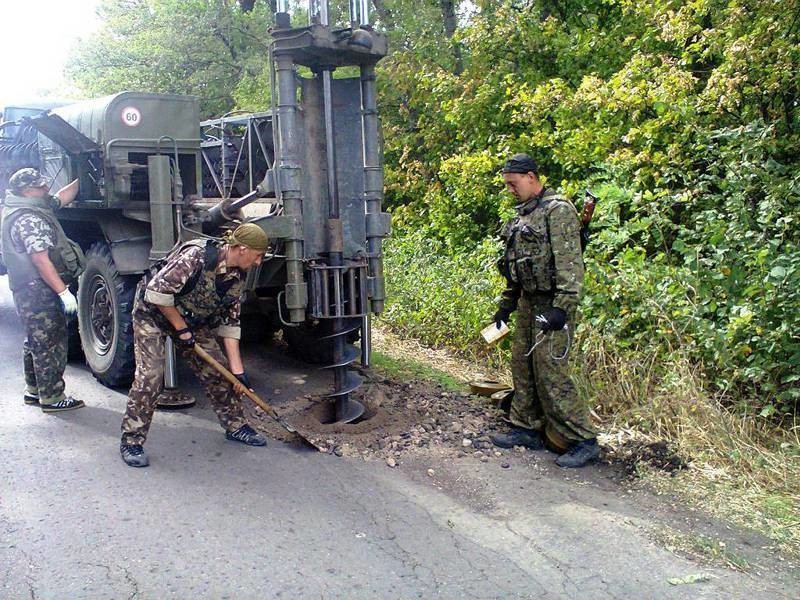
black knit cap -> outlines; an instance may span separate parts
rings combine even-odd
[[[503,173],[520,173],[524,174],[531,172],[538,174],[538,166],[534,159],[529,155],[525,153],[517,153],[507,160],[502,170]]]

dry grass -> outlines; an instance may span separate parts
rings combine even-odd
[[[797,420],[779,423],[744,412],[738,413],[728,408],[724,399],[710,395],[697,371],[685,357],[673,355],[666,364],[657,354],[638,351],[623,355],[610,353],[599,339],[588,338],[583,344],[585,369],[578,381],[583,393],[596,401],[595,409],[601,416],[609,444],[630,434],[654,441],[666,439],[689,464],[691,469],[676,478],[650,473],[648,478],[658,487],[679,491],[690,500],[731,521],[762,531],[782,550],[800,557],[800,424]]]
[[[630,440],[667,441],[691,467],[676,477],[663,473],[642,473],[647,481],[659,489],[679,492],[691,503],[697,504],[727,520],[756,530],[769,537],[777,548],[795,557],[800,557],[800,421],[777,423],[750,413],[737,413],[727,408],[724,399],[710,395],[698,373],[687,360],[679,355],[672,356],[667,363],[653,352],[630,352],[625,355],[610,353],[600,339],[583,339],[583,369],[577,380],[581,393],[590,399],[603,429],[602,442],[613,447]],[[419,362],[449,374],[454,379],[465,382],[476,377],[487,377],[510,381],[509,373],[455,357],[445,350],[426,348],[415,341],[404,340],[383,329],[375,330],[375,347],[386,355]]]

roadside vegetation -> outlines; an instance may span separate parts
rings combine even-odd
[[[600,197],[586,258],[587,272],[581,323],[574,345],[582,393],[594,408],[609,441],[638,438],[669,441],[691,466],[686,472],[660,481],[738,522],[764,530],[780,547],[800,553],[800,33],[800,0],[655,0],[647,4],[620,0],[475,0],[468,2],[373,0],[378,26],[388,32],[393,53],[381,63],[378,76],[386,162],[386,205],[393,214],[394,235],[385,248],[389,303],[381,325],[432,347],[444,347],[502,372],[508,361],[508,340],[490,349],[480,343],[478,331],[489,322],[502,283],[495,270],[500,222],[512,213],[512,199],[503,193],[499,167],[510,153],[527,150],[538,159],[549,184],[559,187],[579,205],[587,186]],[[270,104],[266,63],[270,2],[178,2],[174,0],[106,0],[101,13],[105,27],[75,50],[71,73],[88,95],[131,89],[200,94],[205,117],[236,109],[264,109]]]
[[[690,470],[658,483],[678,489],[709,509],[764,532],[785,549],[800,553],[800,327],[800,215],[799,20],[783,18],[798,3],[658,2],[636,6],[629,3],[477,2],[479,10],[451,41],[459,54],[396,53],[384,67],[389,74],[384,97],[386,132],[388,200],[394,211],[395,234],[386,251],[390,301],[382,322],[398,332],[501,368],[508,363],[508,341],[488,349],[477,334],[490,320],[502,284],[493,266],[500,252],[497,237],[500,222],[510,214],[511,199],[503,194],[499,168],[509,153],[527,150],[539,159],[550,184],[560,187],[579,204],[587,186],[601,197],[586,258],[587,278],[576,345],[581,390],[602,420],[609,444],[637,438],[668,441],[690,465]]]
[[[579,389],[600,420],[601,441],[614,454],[637,442],[667,441],[688,466],[687,470],[663,472],[643,466],[638,474],[662,491],[678,491],[693,503],[737,524],[759,530],[786,552],[800,558],[800,420],[791,414],[781,419],[761,415],[758,408],[749,408],[746,398],[734,398],[714,389],[694,362],[683,350],[665,351],[653,345],[622,346],[584,321],[577,333],[575,363]],[[477,332],[489,322],[494,309],[494,294],[502,284],[487,270],[472,269],[483,260],[478,256],[453,260],[432,251],[430,244],[418,238],[409,243],[413,249],[396,254],[396,238],[387,252],[387,272],[393,273],[388,293],[391,302],[379,323],[407,339],[425,340],[428,345],[400,352],[397,339],[382,346],[376,366],[394,372],[442,382],[442,374],[431,374],[430,369],[447,371],[450,377],[464,382],[477,372],[499,376],[508,382],[509,336],[495,346],[484,345]],[[443,367],[444,355],[430,352],[427,347],[449,348],[476,365],[470,368],[462,363]],[[481,293],[475,301],[465,297],[465,289]],[[441,290],[434,295],[425,291]]]

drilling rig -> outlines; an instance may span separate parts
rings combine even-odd
[[[370,366],[370,317],[383,311],[385,296],[381,246],[390,229],[389,214],[382,212],[383,167],[375,84],[375,65],[387,52],[386,37],[371,27],[367,0],[350,0],[347,18],[332,16],[328,0],[309,0],[305,24],[292,23],[287,1],[277,3],[270,47],[271,109],[261,113],[231,115],[200,123],[197,99],[185,96],[124,92],[116,95],[28,114],[0,131],[26,132],[25,148],[16,148],[14,139],[0,136],[0,149],[27,164],[4,162],[0,151],[0,179],[5,180],[17,168],[33,165],[52,177],[54,190],[77,177],[81,182],[78,199],[58,213],[67,234],[87,252],[88,265],[78,287],[80,338],[88,366],[100,381],[111,386],[127,385],[134,372],[130,310],[137,281],[153,262],[164,257],[177,243],[199,236],[215,236],[233,220],[244,217],[262,227],[274,245],[272,257],[248,275],[243,312],[277,319],[287,337],[319,349],[334,377],[330,394],[331,422],[351,422],[360,418],[365,408],[350,396],[362,380],[350,366],[360,355],[350,342],[361,335],[361,364]],[[175,388],[174,352],[168,339],[165,388]],[[31,150],[31,128],[35,130],[36,151]],[[333,77],[336,70],[349,76]]]

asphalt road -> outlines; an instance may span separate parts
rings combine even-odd
[[[147,445],[152,465],[145,470],[126,467],[118,456],[119,427],[126,397],[99,385],[81,364],[70,364],[66,374],[68,393],[85,400],[88,408],[53,416],[22,404],[21,348],[22,334],[4,283],[0,295],[0,599],[153,598],[759,598],[794,597],[796,581],[705,567],[669,552],[649,540],[616,491],[555,473],[529,472],[515,464],[511,471],[473,460],[403,465],[391,470],[382,462],[340,458],[273,441],[265,450],[227,442],[206,402],[182,413],[157,413]],[[245,357],[259,389],[296,391],[321,385],[301,365],[250,348]],[[712,575],[706,583],[672,586],[666,579],[701,572]],[[425,475],[428,465],[436,469],[436,478]]]

